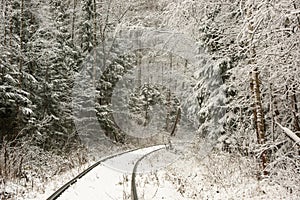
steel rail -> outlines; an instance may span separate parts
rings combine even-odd
[[[154,150],[144,155],[140,158],[137,161],[134,166],[132,174],[131,183],[131,199],[134,200],[138,200],[137,190],[135,181],[137,168],[140,162],[146,157],[155,152],[159,151],[163,149],[166,149],[166,147],[161,147],[161,148]]]

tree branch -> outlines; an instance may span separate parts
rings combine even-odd
[[[294,132],[289,129],[285,127],[284,127],[277,122],[275,123],[284,131],[286,135],[294,141],[295,141],[298,146],[300,146],[300,139]]]

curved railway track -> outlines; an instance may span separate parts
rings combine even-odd
[[[131,185],[131,199],[134,200],[138,200],[137,190],[136,185],[135,179],[136,177],[136,173],[139,163],[145,158],[151,154],[166,148],[163,147],[158,149],[157,149],[150,152],[144,155],[138,160],[137,161],[134,166],[132,174]]]
[[[163,147],[150,151],[152,152],[149,152],[140,157],[135,163],[133,168],[131,186],[131,199],[136,200],[138,200],[136,185],[135,180],[136,173],[138,165],[143,159],[152,153],[153,153],[160,150],[165,149],[165,146],[161,145],[153,145],[155,146],[144,147],[130,150],[113,155],[109,156],[98,161],[94,164],[89,167],[81,173],[71,180],[65,184],[61,187],[48,198],[46,199],[49,200],[55,200],[59,198],[63,193],[80,179],[90,172],[92,170],[98,166],[102,163],[109,160],[120,156],[135,151],[158,146],[162,146]]]

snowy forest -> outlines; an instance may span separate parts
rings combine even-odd
[[[102,156],[126,149],[148,145],[171,143],[172,136],[183,134],[189,124],[193,124],[195,135],[188,140],[194,144],[189,155],[201,160],[203,139],[212,145],[211,154],[215,155],[216,160],[211,159],[205,164],[216,168],[214,175],[216,182],[224,180],[230,167],[235,168],[231,172],[241,171],[261,184],[273,184],[273,188],[260,191],[264,197],[259,199],[296,199],[300,196],[300,1],[295,0],[27,0],[1,0],[0,7],[0,136],[0,199],[30,199],[25,193],[45,193],[44,188],[52,179],[86,164]],[[191,59],[164,53],[138,49],[130,52],[121,52],[124,48],[120,36],[131,32],[158,33],[166,41],[168,36],[159,33],[179,33],[189,38],[189,42],[177,39],[184,44],[191,43],[197,50]],[[91,159],[90,149],[81,137],[100,128],[107,142],[95,148]],[[142,83],[148,77],[160,79],[172,73],[173,85],[188,84],[180,94],[169,90],[167,77],[164,85]],[[156,131],[167,135],[154,134],[145,142],[135,137],[143,126],[160,126]],[[127,111],[132,113],[130,120],[126,116],[113,114],[128,103]],[[93,76],[96,70],[92,64],[99,62],[106,66],[99,76]],[[107,41],[118,41],[109,49],[107,58],[102,51]],[[129,100],[125,101],[124,85],[129,88]],[[150,69],[156,63],[164,63],[165,68]],[[137,86],[132,89],[128,84],[134,79]],[[99,125],[90,124],[91,118],[95,118]],[[274,185],[281,188],[279,198]],[[183,199],[206,199],[198,197],[186,197]],[[234,186],[247,183],[235,181]],[[131,134],[126,133],[130,129],[135,129]],[[87,111],[81,114],[83,105]],[[147,63],[145,70],[141,62]],[[134,121],[136,128],[129,121]],[[187,82],[181,83],[182,78]]]

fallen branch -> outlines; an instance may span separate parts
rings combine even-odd
[[[275,123],[284,131],[286,135],[294,141],[295,141],[298,146],[300,146],[300,139],[294,132],[289,129],[285,127],[284,127],[277,122]]]

